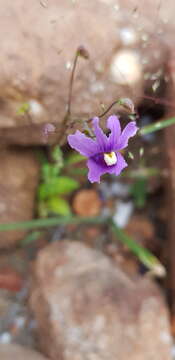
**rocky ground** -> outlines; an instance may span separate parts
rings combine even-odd
[[[31,358],[57,360],[93,360],[110,359],[125,360],[129,358],[136,360],[169,360],[175,356],[173,337],[175,333],[175,311],[174,222],[175,206],[174,153],[175,149],[174,130],[172,126],[163,132],[144,136],[130,148],[133,159],[126,154],[130,172],[119,178],[104,178],[100,185],[90,185],[81,169],[85,162],[65,167],[65,174],[80,182],[79,188],[65,197],[73,214],[80,216],[105,216],[112,213],[114,221],[140,244],[153,252],[167,272],[166,277],[158,277],[156,273],[152,274],[114,235],[106,225],[60,225],[33,233],[23,230],[0,232],[0,359],[5,360]],[[88,59],[79,58],[73,89],[71,108],[73,120],[86,119],[99,114],[114,101],[122,97],[131,98],[139,115],[138,126],[142,126],[174,115],[174,83],[175,79],[174,54],[174,1],[101,0],[79,1],[43,1],[0,0],[1,46],[0,91],[0,141],[1,145],[0,162],[0,223],[6,223],[30,220],[37,217],[37,189],[41,179],[41,153],[50,156],[50,150],[54,144],[62,144],[65,157],[71,153],[64,141],[65,124],[71,73],[77,48],[83,47]],[[142,190],[142,198],[138,198],[137,186],[142,186],[137,181],[134,191],[131,187],[139,169],[143,168],[143,160],[138,154],[140,148],[144,148],[144,167],[159,170],[147,178],[145,194]],[[118,112],[126,121],[126,115],[120,107],[115,107],[109,113]],[[71,124],[65,130],[72,133],[78,122]],[[45,126],[48,122],[53,126],[47,134]]]

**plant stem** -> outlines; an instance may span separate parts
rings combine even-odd
[[[111,224],[113,232],[114,232],[117,237],[117,239],[127,246],[130,251],[135,254],[140,261],[142,263],[150,270],[152,274],[159,277],[163,277],[166,275],[166,271],[164,267],[154,255],[145,248],[140,245],[136,242],[129,236],[120,228],[114,224],[113,220],[111,220]]]
[[[74,58],[73,66],[70,79],[69,90],[68,99],[67,110],[66,117],[64,118],[69,118],[71,114],[71,108],[72,96],[72,92],[74,79],[75,71],[77,63],[78,57],[79,57],[79,53],[80,52],[76,51],[75,60]]]
[[[102,113],[97,116],[100,118],[106,115],[111,109],[114,105],[119,104],[119,101],[115,100],[117,101],[115,101]]]
[[[65,136],[67,136],[67,130],[68,126],[71,126],[73,121],[71,119],[71,111],[72,99],[72,95],[74,80],[77,63],[80,56],[84,58],[84,59],[88,59],[89,57],[89,55],[87,51],[84,47],[80,46],[79,46],[76,52],[75,57],[73,63],[73,67],[71,73],[69,87],[68,100],[67,105],[67,109],[62,125],[60,132],[60,136],[58,138],[58,143],[64,143]]]
[[[139,259],[154,275],[161,277],[165,275],[165,269],[156,257],[147,250],[138,244],[121,229],[115,224],[111,218],[93,217],[86,217],[68,216],[66,217],[60,217],[41,219],[36,219],[29,221],[12,223],[4,224],[0,224],[0,232],[4,231],[21,230],[26,230],[54,226],[72,224],[104,224],[111,225],[112,229],[117,237],[117,239],[127,246]]]
[[[169,126],[175,124],[175,117],[174,117],[161,121],[156,122],[150,125],[145,126],[140,129],[138,133],[138,135],[146,135],[156,131],[160,130]]]
[[[99,118],[101,118],[105,116],[111,109],[114,105],[124,106],[122,107],[126,108],[131,111],[131,107],[130,109],[129,106],[130,103],[130,107],[132,103],[133,102],[129,99],[121,98],[117,100],[116,100],[110,105],[108,107],[105,111],[98,115]],[[88,123],[92,121],[92,118],[89,119],[85,121]],[[133,114],[136,118],[137,114],[136,113],[132,113],[132,116]],[[129,104],[127,104],[126,100],[127,101],[129,101],[129,103]],[[134,108],[133,109],[134,111]]]
[[[62,225],[71,224],[87,223],[96,224],[102,224],[108,221],[108,219],[106,219],[99,217],[81,217],[71,216],[67,216],[65,217],[55,217],[51,218],[35,219],[29,221],[0,224],[0,232],[5,231],[20,230],[24,230],[40,228],[47,227]]]

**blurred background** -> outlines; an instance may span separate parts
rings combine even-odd
[[[174,24],[175,4],[174,0],[29,0],[0,0],[0,186],[0,360],[22,359],[79,360],[131,360],[175,360],[175,239],[175,124],[175,101],[175,53]],[[90,119],[99,115],[104,132],[107,117],[112,114],[119,115],[122,128],[131,120],[135,120],[139,128],[138,135],[130,141],[123,154],[129,166],[118,177],[107,174],[101,177],[101,182],[92,184],[87,179],[86,159],[68,146],[66,137],[78,129],[86,133],[91,126]]]

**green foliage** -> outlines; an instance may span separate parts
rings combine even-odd
[[[62,197],[66,195],[69,195],[79,187],[79,182],[69,176],[65,176],[62,172],[64,171],[65,165],[62,152],[59,146],[55,146],[50,153],[51,164],[46,158],[44,162],[42,157],[41,174],[41,182],[38,188],[38,212],[40,217],[46,217],[50,214],[57,214],[65,216],[66,215],[70,215],[71,212],[69,204],[67,200]]]
[[[25,102],[21,104],[21,105],[17,110],[17,115],[23,115],[29,111],[30,107],[29,103]]]
[[[80,217],[69,215],[65,215],[66,211],[69,211],[66,206],[66,205],[58,201],[58,203],[54,203],[50,198],[49,202],[52,209],[53,206],[55,213],[55,211],[59,212],[59,208],[63,213],[65,210],[64,216],[46,218],[44,219],[36,219],[24,222],[20,222],[5,224],[0,224],[0,232],[5,231],[28,229],[46,228],[46,227],[70,224],[82,224],[80,223],[88,224],[106,224],[106,226],[111,226],[111,227],[117,238],[120,241],[129,248],[131,252],[135,254],[140,261],[146,266],[153,275],[158,277],[162,277],[166,275],[166,271],[164,267],[160,262],[153,254],[133,240],[132,237],[128,236],[124,231],[115,224],[111,218],[97,217]],[[29,237],[24,241],[23,245],[37,239],[40,233],[37,231],[33,231]]]
[[[65,176],[56,176],[51,178],[50,178],[48,182],[45,182],[41,183],[38,189],[38,194],[40,199],[43,200],[48,199],[46,198],[52,197],[58,195],[64,195],[69,194],[74,191],[79,187],[79,183],[75,180],[69,177]]]
[[[165,128],[169,126],[171,126],[175,124],[175,117],[174,117],[167,119],[153,123],[154,124],[147,125],[143,127],[139,130],[138,135],[146,135],[156,131],[158,131]]]
[[[58,176],[59,172],[60,172],[59,167],[58,167],[54,164],[50,164],[47,162],[46,162],[42,165],[41,170],[41,177],[43,181],[47,183],[48,182],[52,179]]]
[[[53,198],[49,198],[49,200],[47,202],[47,207],[50,213],[53,213],[64,216],[67,216],[71,214],[71,210],[69,204],[65,199],[58,197],[51,197]]]
[[[145,204],[147,196],[147,179],[144,177],[139,177],[141,178],[137,178],[131,187],[130,192],[131,190],[131,195],[133,196],[135,205],[138,208],[143,208]]]
[[[128,157],[132,160],[134,160],[134,156],[132,152],[129,151],[128,153]]]
[[[55,161],[55,165],[56,164],[58,169],[60,170],[63,166],[64,165],[63,160],[63,154],[59,146],[55,146],[52,151],[51,156],[54,163]]]
[[[21,246],[25,246],[30,244],[32,242],[36,241],[38,239],[42,232],[40,231],[33,231],[26,235],[25,238],[21,241],[20,245],[21,243]]]
[[[166,275],[166,271],[164,267],[159,261],[156,256],[155,256],[148,250],[140,245],[135,241],[120,228],[115,225],[112,220],[112,229],[113,231],[116,235],[118,240],[120,241],[130,249],[132,253],[134,253],[141,262],[142,263],[147,267],[152,274],[159,277],[163,277]]]

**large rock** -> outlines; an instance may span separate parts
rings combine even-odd
[[[26,149],[22,151],[19,149],[1,149],[0,154],[0,162],[1,166],[0,177],[0,223],[6,223],[30,220],[33,216],[34,208],[34,201],[36,193],[36,189],[39,178],[39,165],[35,155],[31,150]],[[0,232],[0,248],[6,248],[14,245],[23,238],[26,233],[26,231],[15,230],[15,231]]]
[[[57,132],[50,137],[51,143],[58,140],[63,131],[61,126],[66,113],[70,76],[76,50],[81,44],[88,50],[90,57],[89,61],[79,60],[73,91],[72,102],[72,113],[75,118],[88,118],[102,112],[101,104],[107,106],[120,97],[130,97],[137,103],[143,94],[146,78],[153,73],[160,71],[166,62],[168,53],[167,48],[157,32],[159,28],[158,0],[153,3],[149,0],[146,6],[141,6],[140,1],[117,1],[113,0],[105,1],[98,0],[78,1],[46,1],[0,0],[0,21],[2,30],[0,33],[1,53],[0,80],[0,143],[33,144],[46,142],[43,133],[43,124],[48,122],[57,124]],[[24,102],[30,105],[29,115],[18,115],[18,110]],[[165,28],[162,18],[160,16],[160,26]],[[154,36],[157,41],[152,41]],[[166,10],[170,1],[166,5]]]
[[[38,323],[38,329],[40,341],[42,348],[49,357],[54,360],[60,359],[67,360],[99,360],[103,359],[118,360],[169,360],[171,340],[167,310],[159,289],[150,281],[145,278],[139,278],[131,279],[111,262],[108,258],[98,251],[91,249],[80,243],[65,241],[48,246],[39,253],[36,263],[33,287],[31,295],[31,305]]]
[[[0,359],[3,360],[14,360],[12,359],[21,360],[47,360],[46,357],[43,356],[35,351],[32,350],[16,344],[0,344]]]

